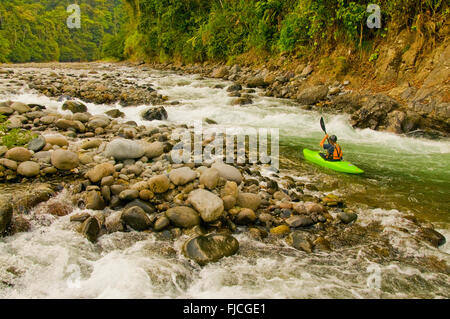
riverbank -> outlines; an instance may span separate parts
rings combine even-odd
[[[380,264],[389,264],[393,261],[435,273],[440,286],[444,287],[440,278],[447,278],[449,270],[444,257],[418,256],[411,260],[408,250],[402,250],[397,244],[395,234],[400,231],[409,243],[420,247],[439,246],[445,240],[430,224],[395,212],[365,210],[327,191],[318,191],[319,187],[290,171],[282,169],[277,173],[262,165],[225,165],[209,163],[180,165],[173,162],[171,151],[178,143],[172,137],[175,130],[187,130],[187,125],[142,118],[149,107],[122,107],[119,98],[114,106],[86,104],[72,100],[56,102],[56,96],[51,100],[31,102],[36,96],[27,96],[22,103],[6,103],[2,105],[12,123],[41,135],[31,142],[32,149],[11,149],[2,154],[3,178],[14,184],[30,185],[33,191],[3,199],[2,212],[6,218],[12,214],[4,244],[6,248],[22,240],[27,233],[37,239],[37,230],[58,231],[62,228],[71,233],[69,238],[80,243],[80,247],[104,250],[111,240],[122,238],[128,248],[144,241],[156,242],[165,247],[163,255],[169,260],[178,259],[184,264],[191,258],[199,264],[221,260],[218,265],[242,258],[251,263],[255,255],[260,258],[271,256],[269,247],[276,247],[289,255],[309,256],[320,265],[320,255],[337,257],[348,251],[355,253],[362,249],[369,259]],[[182,109],[183,102],[173,103],[180,99],[146,80],[147,87],[153,87],[161,104],[169,110],[169,119],[173,109],[179,108],[186,118],[190,114]],[[17,93],[23,92],[23,83],[34,85],[40,71],[17,68],[14,74],[20,73],[24,82],[8,88]],[[103,82],[118,87],[131,77],[136,69],[118,70],[116,79]],[[12,287],[21,280],[20,271],[2,273],[3,284]],[[111,65],[89,64],[80,73],[90,69],[109,74]],[[216,90],[224,93],[234,85],[224,81]],[[257,87],[254,93],[248,92],[254,100],[260,91]],[[64,74],[76,73],[71,64]],[[385,218],[397,220],[392,225],[386,224]],[[100,74],[92,73],[88,77],[105,77]],[[265,245],[254,253],[255,245]],[[182,88],[181,77],[175,85]],[[358,271],[367,266],[363,261]],[[393,237],[392,241],[385,238],[387,234]],[[57,182],[47,186],[50,179]],[[128,114],[135,114],[133,119],[128,118]],[[161,81],[169,76],[162,74]],[[33,87],[38,92],[43,88]],[[207,84],[215,87],[220,84]]]

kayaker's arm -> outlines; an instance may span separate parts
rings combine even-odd
[[[324,148],[323,147],[325,142],[328,138],[329,137],[328,134],[327,134],[320,143],[320,147]]]

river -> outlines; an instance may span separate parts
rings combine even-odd
[[[231,82],[203,78],[197,75],[187,75],[164,71],[135,72],[132,68],[117,66],[115,71],[139,84],[152,83],[158,91],[181,104],[166,107],[171,122],[186,123],[207,118],[217,121],[219,127],[280,128],[281,175],[292,175],[313,183],[321,190],[341,196],[358,210],[358,222],[365,226],[376,221],[381,227],[382,236],[396,252],[385,259],[373,254],[373,247],[378,245],[378,239],[328,253],[309,254],[295,250],[283,241],[264,243],[239,234],[240,250],[239,254],[202,267],[192,263],[180,253],[184,237],[171,242],[154,235],[134,233],[116,233],[102,236],[97,244],[91,244],[70,228],[67,216],[56,220],[51,217],[33,219],[31,231],[0,239],[0,282],[13,282],[13,285],[0,285],[0,298],[30,297],[45,298],[414,298],[450,298],[449,266],[450,258],[449,242],[438,249],[417,241],[414,236],[414,228],[405,215],[410,214],[434,224],[437,230],[449,238],[450,216],[448,210],[450,202],[450,141],[413,138],[369,130],[352,129],[346,115],[330,115],[301,109],[291,101],[257,96],[251,106],[230,106],[232,99],[220,85],[226,88]],[[338,136],[345,158],[365,170],[363,176],[351,176],[325,170],[304,161],[301,152],[303,148],[318,149],[318,144],[323,135],[319,123],[321,115],[325,118],[329,132]],[[10,99],[28,103],[37,103],[61,111],[62,103],[23,87],[19,94],[0,93],[0,100]],[[126,113],[126,118],[148,126],[140,117],[140,113],[149,106],[115,107]],[[90,114],[103,114],[110,106],[87,103]],[[28,69],[35,73],[46,69]],[[64,201],[64,193],[57,195]],[[65,70],[74,73],[80,70]]]

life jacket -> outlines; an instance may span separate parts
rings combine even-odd
[[[334,151],[331,157],[328,153],[328,158],[334,161],[338,161],[342,160],[343,156],[343,153],[341,148],[338,143],[334,144]]]

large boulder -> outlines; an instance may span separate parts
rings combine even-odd
[[[78,167],[79,163],[79,159],[77,154],[67,150],[59,149],[55,151],[54,151],[51,156],[51,162],[53,166],[60,170],[70,170],[75,168]]]
[[[148,183],[149,185],[149,189],[154,193],[164,193],[168,190],[170,186],[170,182],[169,178],[165,175],[158,175],[151,178]]]
[[[219,173],[220,177],[224,178],[225,180],[232,181],[236,182],[239,185],[242,181],[242,175],[238,169],[230,165],[221,162],[217,162],[212,165],[212,168],[216,169]]]
[[[63,104],[62,109],[63,110],[69,110],[73,113],[83,113],[88,111],[87,106],[80,102],[74,101],[67,101]]]
[[[17,170],[18,174],[19,174],[26,177],[33,177],[39,175],[40,170],[40,166],[38,163],[31,161],[25,161],[27,162],[23,162],[18,166]]]
[[[88,171],[86,175],[87,179],[88,177],[92,183],[96,183],[101,182],[102,178],[113,175],[115,171],[114,166],[110,163],[103,163],[95,166],[95,167]]]
[[[144,210],[139,207],[135,206],[134,206],[127,209],[123,212],[121,217],[124,223],[129,226],[135,230],[140,231],[146,230],[150,228],[152,224],[150,219],[144,211]]]
[[[148,121],[159,120],[167,120],[168,118],[168,114],[164,107],[154,107],[156,108],[152,108],[146,111],[142,114],[143,119]]]
[[[365,129],[363,128],[369,128],[375,130],[380,126],[387,126],[389,118],[388,119],[388,114],[398,108],[399,106],[398,102],[394,99],[386,95],[382,94],[375,94],[377,95],[363,97],[360,103],[361,103],[362,107],[357,111],[353,113],[351,120],[351,126]],[[402,123],[398,124],[401,126]]]
[[[194,226],[199,225],[201,221],[198,213],[193,209],[189,207],[183,206],[179,206],[177,207],[173,207],[166,211],[166,215],[174,226],[185,228],[190,228]]]
[[[28,149],[21,147],[15,147],[6,152],[5,158],[19,162],[23,162],[31,160],[32,154]]]
[[[117,160],[134,159],[143,157],[145,153],[145,149],[144,145],[138,142],[130,140],[124,139],[116,139],[107,144],[104,154],[107,157],[112,157]]]
[[[303,91],[297,96],[297,100],[300,104],[305,105],[313,105],[326,98],[328,93],[328,86],[324,85],[318,85],[320,86],[316,86],[308,88]]]
[[[191,259],[202,265],[212,262],[216,262],[222,258],[231,256],[237,253],[239,249],[239,243],[233,236],[224,234],[211,234],[206,236],[200,236],[186,241],[183,247],[183,252],[186,257]]]
[[[195,179],[197,175],[191,168],[187,167],[180,167],[182,168],[175,169],[170,172],[169,177],[172,182],[176,185],[184,185],[194,180],[196,180]]]
[[[223,214],[224,208],[223,201],[220,197],[208,191],[202,189],[198,189],[191,192],[188,199],[194,208],[199,212],[202,219],[206,222],[211,222],[215,221],[220,218]]]

